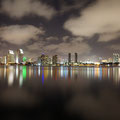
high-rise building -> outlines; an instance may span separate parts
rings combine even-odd
[[[7,62],[7,57],[5,56],[3,56],[1,60],[1,64],[6,64]]]
[[[52,58],[49,58],[48,63],[50,66],[52,63]]]
[[[56,56],[55,54],[52,59],[52,61],[53,65],[57,64],[58,58],[57,54]]]
[[[79,54],[75,53],[75,63],[79,62],[78,61],[78,55]]]
[[[23,62],[24,51],[22,49],[18,49],[16,52],[16,63],[19,64]]]
[[[120,57],[118,53],[113,53],[113,61],[114,63],[118,63],[119,61],[119,57]]]
[[[111,63],[113,62],[113,59],[112,58],[108,58],[108,62]]]
[[[68,63],[71,63],[71,53],[68,53]]]
[[[47,55],[43,54],[38,58],[38,63],[42,65],[40,66],[48,65],[49,63],[49,57]]]
[[[15,63],[15,55],[13,50],[9,50],[7,56],[7,62],[8,64],[12,64]]]

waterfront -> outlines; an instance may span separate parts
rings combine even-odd
[[[14,86],[14,83],[18,82],[18,86],[21,86],[21,88],[23,84],[33,80],[38,80],[42,85],[45,84],[51,80],[65,80],[69,82],[71,81],[74,82],[74,80],[78,80],[80,81],[81,79],[90,80],[107,80],[112,81],[115,85],[119,84],[120,80],[120,67],[49,67],[31,66],[20,66],[16,65],[18,66],[4,66],[0,67],[0,76],[1,82],[6,81],[6,84],[9,86]]]
[[[0,69],[0,108],[1,114],[4,118],[15,119],[26,119],[30,118],[37,119],[37,118],[44,119],[56,119],[60,120],[65,118],[72,119],[82,119],[82,120],[86,119],[88,120],[93,119],[102,120],[100,119],[119,120],[120,118],[119,112],[120,110],[120,96],[119,92],[120,88],[120,67],[50,67],[28,66],[20,66],[1,66]]]

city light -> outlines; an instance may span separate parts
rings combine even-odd
[[[43,66],[43,67],[46,66],[46,67],[53,66],[80,66],[78,67],[83,66],[88,66],[86,67],[93,66],[104,66],[108,67],[113,66],[120,66],[120,57],[119,53],[113,53],[113,57],[105,58],[107,59],[100,57],[99,56],[97,61],[88,59],[83,61],[80,60],[78,54],[79,53],[74,53],[74,58],[71,57],[73,57],[71,53],[68,53],[68,59],[60,57],[58,56],[60,55],[54,55],[51,57],[50,57],[44,53],[45,54],[41,54],[38,58],[29,58],[25,56],[23,51],[22,49],[18,49],[15,53],[13,50],[8,50],[8,51],[7,55],[0,58],[0,64],[3,65],[17,65],[15,64],[22,65]]]

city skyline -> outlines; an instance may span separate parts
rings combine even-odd
[[[7,54],[4,56],[0,57],[0,65],[27,65],[44,66],[97,66],[95,65],[100,66],[109,66],[107,67],[112,66],[120,66],[120,54],[118,53],[113,53],[113,56],[108,58],[106,58],[98,57],[97,60],[93,59],[94,60],[90,59],[87,59],[83,61],[79,59],[79,55],[76,51],[74,54],[74,55],[70,53],[68,53],[68,55],[67,59],[63,58],[62,59],[59,55],[55,55],[51,56],[43,53],[41,54],[36,58],[30,58],[24,54],[24,50],[22,49],[17,49],[16,51],[10,50],[8,50]]]
[[[0,0],[0,56],[4,56],[9,49],[16,50],[17,48],[21,48],[25,50],[27,56],[31,58],[37,58],[40,54],[44,53],[52,56],[56,54],[64,58],[68,58],[68,52],[73,54],[77,52],[81,60],[101,57],[105,57],[109,58],[112,54],[110,53],[120,53],[120,37],[119,33],[120,29],[119,12],[120,8],[119,7],[120,1],[118,0],[59,0],[13,0],[15,1],[9,0]]]

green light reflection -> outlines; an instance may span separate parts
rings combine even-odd
[[[27,74],[26,70],[26,66],[23,66],[23,80],[27,79],[26,78],[26,72]]]

